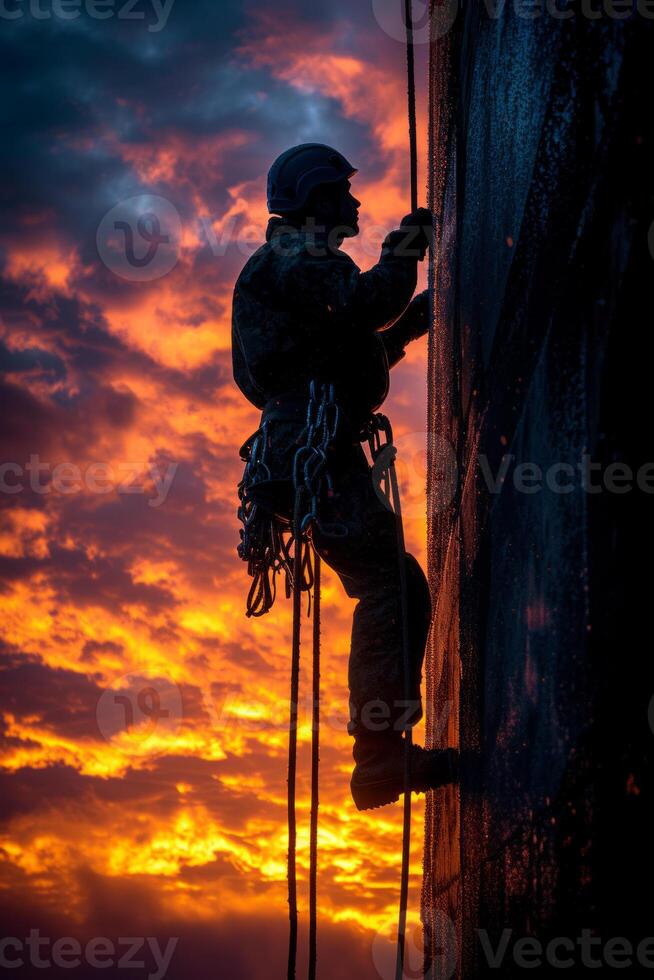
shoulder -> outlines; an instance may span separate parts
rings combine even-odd
[[[304,283],[313,284],[323,282],[327,285],[336,280],[348,280],[359,275],[360,270],[349,255],[339,249],[330,248],[328,244],[313,241],[297,234],[279,234],[264,245],[249,259],[238,278],[236,288],[258,291],[272,288],[279,290],[288,285],[296,289]]]

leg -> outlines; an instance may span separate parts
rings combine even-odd
[[[347,537],[331,538],[316,526],[312,537],[318,553],[338,574],[348,595],[359,600],[354,613],[349,664],[350,718],[348,729],[354,737],[353,755],[356,763],[351,782],[352,795],[359,810],[381,806],[396,800],[404,787],[404,740],[401,732],[407,722],[414,724],[421,718],[420,681],[431,610],[427,581],[415,558],[407,553],[403,557],[406,569],[410,667],[410,702],[405,701],[399,566],[395,516],[374,490],[368,465],[355,465],[340,473],[336,496],[325,509],[324,522],[340,522],[348,529]],[[453,780],[456,761],[451,750],[427,750],[411,745],[411,789],[422,791]]]
[[[422,715],[420,696],[421,671],[431,614],[428,586],[423,572],[413,556],[405,554],[410,658],[410,705],[405,703],[400,588],[395,516],[375,492],[364,456],[364,468],[360,463],[342,474],[337,484],[338,496],[330,508],[325,520],[344,523],[349,533],[345,538],[329,538],[316,527],[313,543],[324,561],[337,572],[348,595],[359,600],[354,612],[349,667],[350,706],[351,718],[349,729],[352,734],[362,731],[377,732],[401,731],[405,719],[414,725]]]

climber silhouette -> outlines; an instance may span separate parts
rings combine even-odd
[[[344,524],[346,536],[329,537],[316,525],[311,536],[318,555],[337,573],[349,597],[358,599],[353,618],[348,676],[350,697],[348,730],[354,739],[351,791],[358,809],[377,807],[396,800],[404,789],[404,725],[414,725],[422,716],[420,681],[431,611],[427,580],[413,555],[405,554],[411,671],[411,698],[407,704],[404,694],[399,568],[395,516],[374,490],[370,467],[360,441],[363,427],[388,394],[390,368],[402,360],[407,344],[428,331],[429,305],[426,291],[411,300],[417,284],[417,266],[427,251],[432,222],[428,209],[412,211],[385,239],[378,264],[363,274],[341,247],[344,240],[358,234],[359,201],[352,195],[350,179],[358,172],[338,151],[317,142],[290,148],[273,163],[268,178],[268,209],[271,215],[264,245],[250,258],[239,277],[234,291],[232,344],[234,380],[247,399],[261,411],[268,430],[267,463],[276,494],[265,502],[269,510],[290,518],[292,503],[292,463],[305,423],[310,380],[333,385],[342,420],[329,463],[335,493],[321,502],[321,524]],[[453,780],[455,756],[452,750],[429,750],[412,745],[411,786],[417,793]]]

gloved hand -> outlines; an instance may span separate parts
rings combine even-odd
[[[404,357],[405,348],[410,342],[423,336],[428,332],[430,323],[430,308],[429,293],[427,290],[414,297],[402,316],[389,328],[378,333],[384,344],[391,368]]]
[[[430,321],[430,312],[429,291],[426,290],[414,297],[402,318],[406,338],[407,342],[418,339],[428,332]]]
[[[431,229],[433,221],[431,212],[428,208],[420,207],[414,211],[406,215],[401,222],[401,227],[410,226],[426,226]]]
[[[433,231],[433,219],[431,211],[427,208],[421,207],[408,214],[402,219],[400,227],[405,233],[405,246],[410,249],[418,249],[420,253],[420,260],[424,259],[425,254],[431,243]]]

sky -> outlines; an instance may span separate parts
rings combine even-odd
[[[362,202],[361,237],[345,246],[363,269],[375,263],[381,238],[409,209],[404,49],[388,3],[181,0],[171,3],[7,0],[0,15],[0,53],[5,141],[0,169],[0,346],[3,443],[0,475],[2,755],[1,865],[4,957],[24,964],[13,976],[43,975],[33,958],[53,956],[55,941],[70,937],[82,945],[82,964],[74,969],[75,948],[58,946],[62,976],[89,976],[92,957],[104,958],[104,975],[256,979],[284,974],[287,937],[286,870],[286,734],[291,606],[282,598],[264,619],[245,619],[247,572],[237,556],[236,485],[243,470],[237,448],[258,425],[258,413],[238,392],[231,377],[230,320],[233,281],[265,234],[265,173],[278,152],[301,141],[318,140],[337,146],[359,169],[352,190]],[[327,568],[323,587],[323,708],[319,882],[319,975],[334,979],[392,977],[392,949],[386,938],[398,900],[401,807],[359,814],[350,799],[351,741],[346,732],[348,642],[353,603]],[[414,343],[394,373],[386,408],[399,438],[408,548],[425,564],[426,340]],[[304,962],[307,915],[309,730],[305,711],[300,733],[299,823],[300,963]],[[132,246],[142,258],[147,241],[161,248],[153,263],[125,263],[128,237],[111,230],[147,212],[156,216]],[[422,802],[415,805],[410,921],[418,922],[422,834]],[[426,147],[424,45],[418,49],[420,147]],[[120,937],[152,937],[130,960]],[[49,939],[34,953],[30,929]],[[157,949],[172,953],[158,967]],[[421,151],[421,204],[426,180]]]

